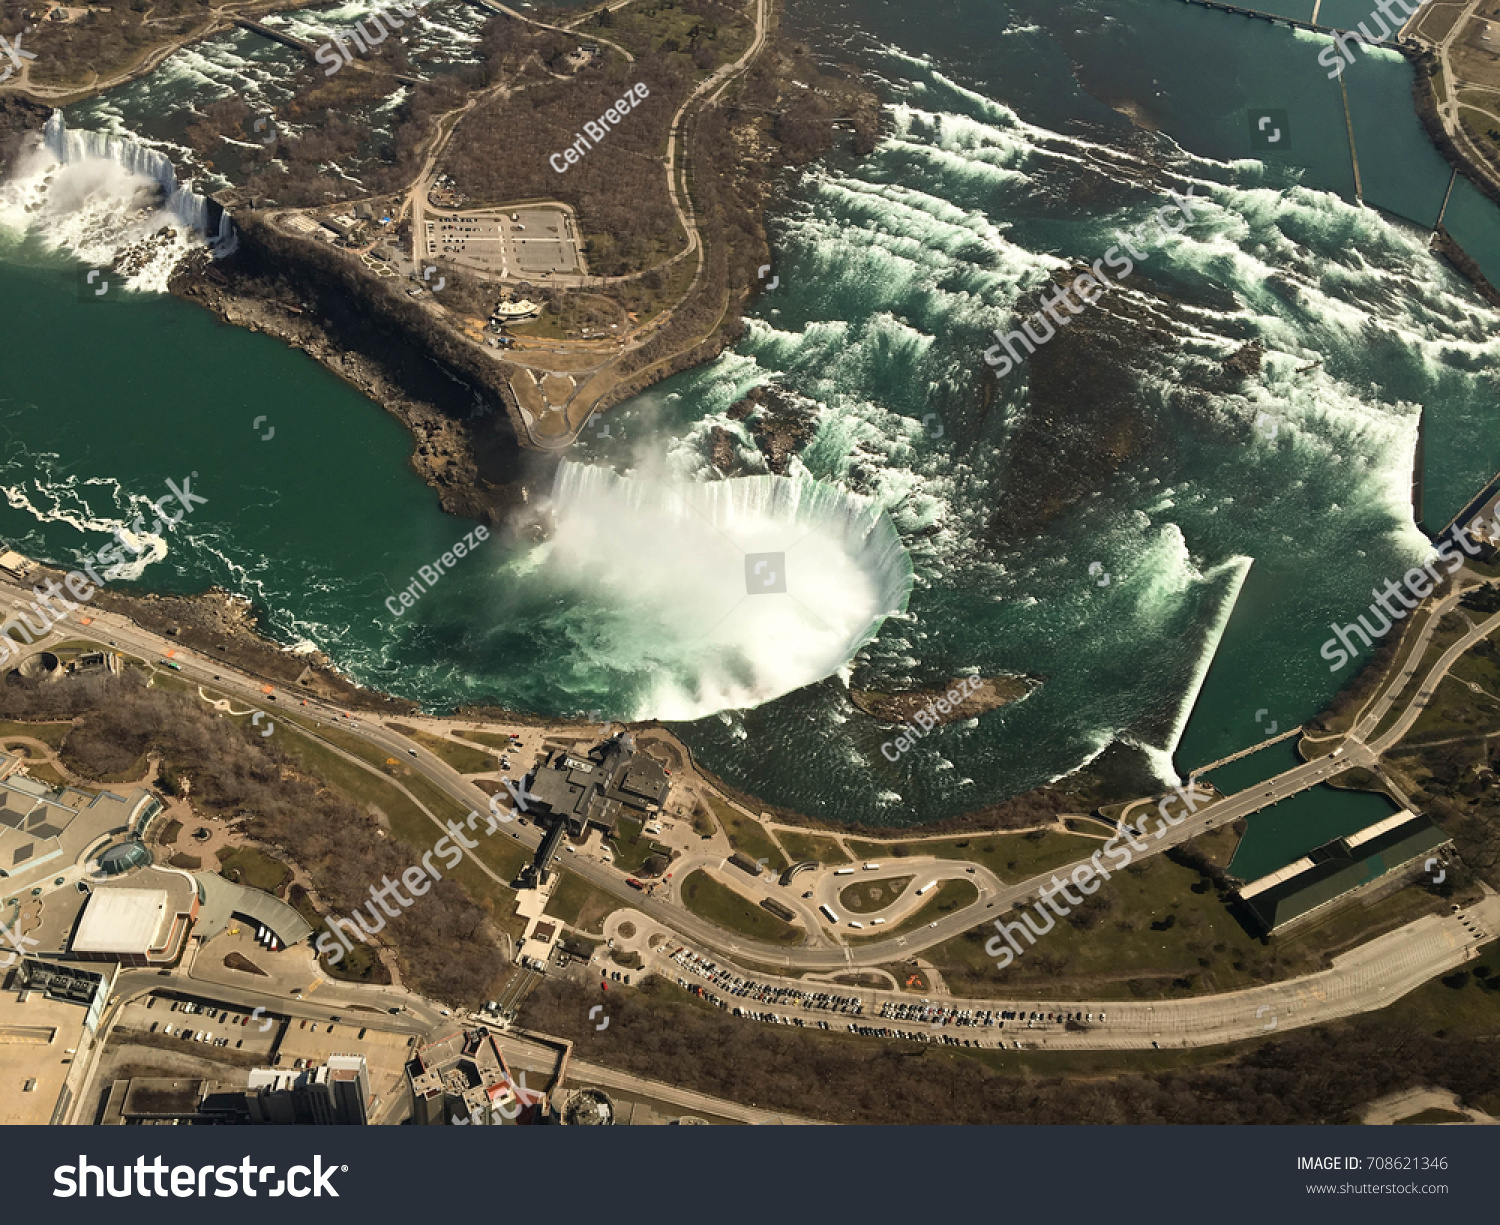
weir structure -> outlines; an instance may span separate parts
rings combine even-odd
[[[233,24],[279,43],[300,51],[310,59],[316,60],[318,47],[285,31],[274,28],[252,18],[244,17],[236,17]],[[404,84],[415,86],[423,84],[423,79],[402,74],[392,73],[390,77]],[[362,68],[369,70],[367,65],[360,64]]]

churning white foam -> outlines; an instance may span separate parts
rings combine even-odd
[[[603,468],[564,462],[553,491],[555,530],[545,565],[548,577],[614,612],[604,628],[611,665],[651,678],[632,717],[687,720],[724,710],[754,706],[837,673],[876,634],[886,617],[904,612],[912,583],[911,563],[889,518],[865,502],[824,482],[767,475],[687,485],[621,477]]]
[[[41,142],[22,154],[12,177],[0,189],[0,226],[34,235],[49,248],[66,250],[84,262],[104,269],[122,265],[121,279],[129,289],[164,292],[174,268],[187,253],[209,245],[217,258],[233,250],[234,236],[229,217],[186,184],[180,183],[168,156],[126,137],[69,130],[56,110],[46,123]]]

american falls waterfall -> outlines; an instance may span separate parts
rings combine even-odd
[[[45,125],[41,141],[22,153],[0,190],[0,226],[31,236],[48,248],[67,251],[86,265],[116,270],[122,283],[135,291],[164,291],[177,263],[190,252],[208,247],[216,259],[234,250],[234,230],[227,212],[180,180],[169,157],[126,136],[68,129],[60,112],[54,111]]]

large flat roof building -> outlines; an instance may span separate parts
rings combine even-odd
[[[5,889],[13,891],[56,876],[79,861],[107,835],[139,834],[161,809],[159,801],[146,790],[138,788],[123,796],[107,791],[95,793],[72,787],[53,787],[24,775],[24,760],[14,755],[0,755],[0,875]]]
[[[68,956],[80,961],[113,961],[136,966],[171,964],[178,957],[200,906],[196,887],[189,876],[183,886],[168,873],[152,873],[152,884],[159,882],[170,887],[97,887],[89,896],[68,947]]]
[[[631,736],[622,733],[581,755],[561,750],[535,772],[527,787],[529,798],[538,802],[542,815],[563,818],[573,836],[581,836],[591,824],[611,835],[621,815],[628,811],[643,814],[659,811],[670,786],[665,770],[657,762],[637,751]]]
[[[1243,886],[1237,897],[1266,933],[1274,932],[1436,850],[1451,840],[1427,817],[1403,811],[1357,833],[1331,841],[1289,865]]]

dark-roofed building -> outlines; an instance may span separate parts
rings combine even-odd
[[[540,815],[563,819],[571,835],[581,837],[591,825],[611,836],[621,815],[626,812],[645,814],[659,811],[670,787],[664,768],[636,750],[632,737],[622,733],[581,755],[561,750],[535,771],[527,787],[529,805],[534,803]]]
[[[1329,842],[1288,866],[1241,887],[1237,897],[1258,925],[1267,933],[1277,931],[1420,858],[1428,856],[1451,840],[1429,818],[1403,811],[1357,833]]]
[[[54,964],[24,957],[14,976],[13,984],[18,990],[43,992],[48,999],[78,1004],[86,1008],[85,1025],[89,1032],[94,1032],[119,972],[118,964],[98,971],[75,966]]]

